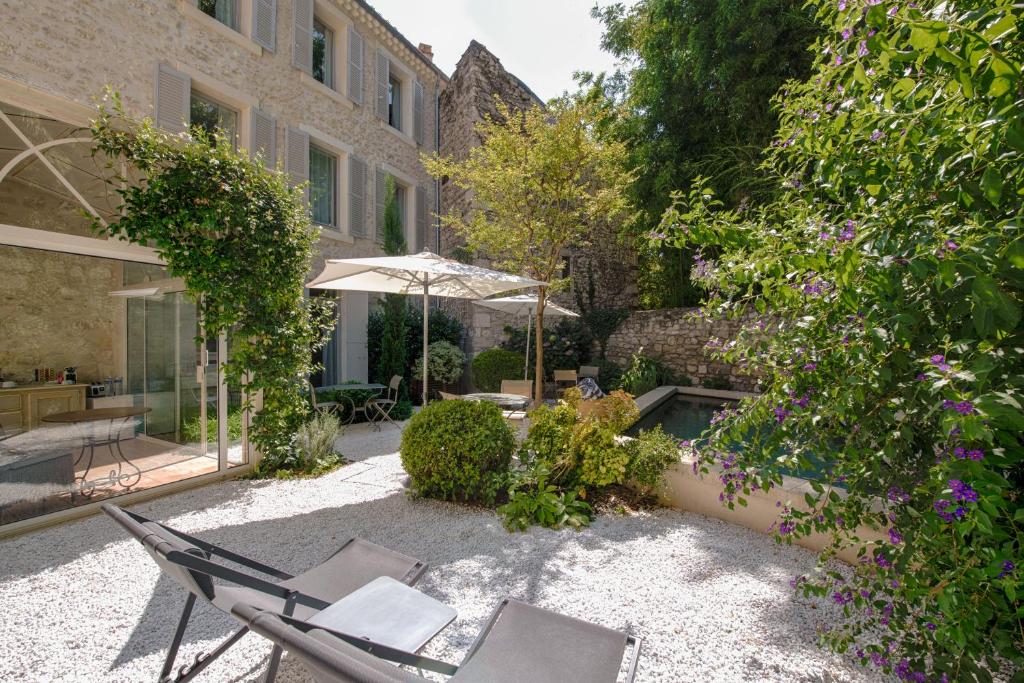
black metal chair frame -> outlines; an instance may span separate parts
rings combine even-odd
[[[297,604],[320,610],[330,607],[331,603],[303,593],[211,561],[215,556],[281,580],[292,579],[294,575],[184,533],[166,525],[133,512],[107,504],[102,506],[105,511],[123,526],[127,522],[106,509],[110,508],[125,514],[140,527],[135,533],[154,535],[141,526],[146,523],[155,524],[170,534],[198,548],[201,554],[172,550],[164,555],[165,559],[188,570],[254,590],[286,601],[282,617],[291,617]],[[197,597],[196,593],[190,589],[158,681],[162,683],[187,683],[230,648],[250,629],[244,625],[210,652],[197,654],[192,663],[180,666],[175,676],[171,676],[180,646]],[[275,680],[283,649],[274,645],[264,681],[270,683]],[[428,567],[424,562],[418,562],[401,580],[411,586],[421,577]],[[338,553],[356,539],[352,538],[339,548]]]
[[[456,674],[461,666],[376,643],[370,640],[309,623],[284,614],[275,614],[281,620],[305,633],[315,630],[324,631],[374,656],[401,665],[405,665],[450,676]],[[507,597],[499,603],[486,624],[479,633],[463,659],[463,664],[469,661],[480,648],[509,601]],[[634,682],[643,639],[627,634],[626,640],[627,648],[632,646],[632,653],[628,664],[625,683]]]

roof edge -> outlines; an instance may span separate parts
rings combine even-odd
[[[372,18],[379,22],[421,61],[428,66],[445,81],[449,81],[450,77],[425,55],[392,24],[381,15],[376,9],[371,6],[367,0],[353,0],[356,4],[370,14]]]

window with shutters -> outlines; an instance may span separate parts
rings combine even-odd
[[[397,129],[402,131],[402,82],[393,73],[389,75],[387,96],[388,98],[388,124]]]
[[[192,90],[190,96],[189,117],[190,125],[201,129],[212,135],[219,130],[237,149],[238,139],[238,123],[239,115],[236,110]]]
[[[313,78],[329,87],[334,88],[334,64],[335,44],[334,31],[325,24],[318,18],[314,16],[312,38],[312,74]]]
[[[236,31],[240,30],[240,0],[197,0],[197,8],[204,13]]]
[[[337,229],[337,179],[338,157],[310,143],[309,150],[309,184],[310,206],[313,221],[323,226],[333,229]]]

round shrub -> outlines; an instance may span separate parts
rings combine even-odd
[[[518,352],[496,347],[484,351],[475,356],[471,362],[472,378],[473,384],[478,390],[488,392],[498,392],[503,379],[521,378],[526,361],[523,354]]]
[[[449,384],[456,382],[460,379],[465,361],[465,355],[458,347],[446,341],[438,341],[430,344],[428,348],[429,364],[429,380]],[[415,379],[422,380],[423,362],[422,353],[417,359],[414,374]]]
[[[445,500],[493,502],[500,478],[508,471],[514,446],[513,432],[498,406],[487,402],[453,400],[432,403],[412,417],[403,433],[400,452],[403,466],[410,476],[415,490],[422,496]]]

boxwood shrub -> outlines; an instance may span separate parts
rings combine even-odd
[[[413,488],[422,496],[446,500],[492,502],[501,482],[508,471],[515,443],[512,430],[504,418],[499,407],[489,402],[456,401],[433,402],[412,417],[402,435],[401,458],[403,466],[412,479]]]
[[[473,385],[480,391],[497,392],[503,379],[516,379],[521,378],[526,361],[523,354],[518,352],[496,347],[483,351],[473,358],[471,365]]]

